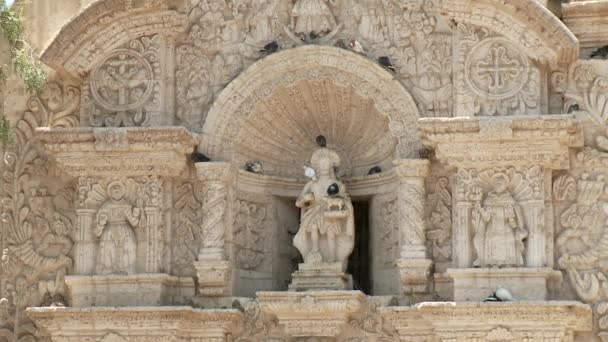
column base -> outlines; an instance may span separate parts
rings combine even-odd
[[[331,290],[340,291],[352,289],[352,277],[342,271],[342,263],[319,263],[315,264],[299,264],[299,270],[293,273],[292,282],[289,286],[289,291],[308,291]]]
[[[194,295],[194,282],[192,278],[184,278],[176,277],[165,274],[141,274],[137,275],[106,275],[84,276],[66,276],[65,280],[71,297],[71,307],[118,307],[151,306],[173,305],[183,302]]]
[[[232,269],[230,262],[217,260],[215,261],[209,261],[206,260],[193,262],[195,267],[198,279],[198,289],[201,296],[208,297],[226,297],[232,295]]]
[[[482,302],[499,287],[507,289],[517,301],[544,301],[548,299],[548,295],[547,284],[549,279],[556,278],[561,281],[562,273],[549,268],[471,268],[467,269],[447,269],[447,275],[454,281],[454,301],[459,302]]]
[[[400,273],[400,280],[401,294],[405,295],[416,294],[423,294],[429,292],[430,276],[433,261],[428,259],[400,259],[395,262]]]

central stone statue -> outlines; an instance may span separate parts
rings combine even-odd
[[[344,184],[335,176],[335,170],[340,164],[340,158],[335,151],[325,148],[321,148],[314,153],[311,159],[311,164],[315,172],[309,175],[313,179],[306,184],[295,205],[302,209],[300,228],[294,239],[294,244],[304,258],[304,264],[341,263],[343,272],[346,268],[348,259],[353,250],[354,244],[354,223],[353,206]]]

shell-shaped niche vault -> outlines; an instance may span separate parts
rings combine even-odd
[[[378,166],[388,169],[395,158],[416,158],[420,147],[416,132],[417,108],[411,96],[391,73],[369,60],[352,52],[336,48],[323,46],[306,46],[271,55],[255,64],[230,84],[220,95],[208,114],[203,130],[201,150],[216,160],[228,161],[241,168],[249,159],[262,163],[265,174],[287,177],[295,177],[302,174],[301,167],[309,161],[312,153],[317,149],[316,137],[323,134],[330,148],[338,151],[344,161],[339,173],[345,176],[356,176],[366,174],[371,167]]]

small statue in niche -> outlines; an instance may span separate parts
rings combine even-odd
[[[297,36],[303,39],[309,38],[314,40],[316,36],[322,36],[326,35],[334,30],[336,26],[336,20],[327,2],[335,6],[335,0],[298,0],[295,4],[291,12],[291,27]]]
[[[340,158],[336,152],[326,148],[321,148],[314,153],[311,159],[311,163],[316,173],[306,185],[296,202],[296,206],[302,209],[300,228],[294,239],[294,246],[299,250],[307,264],[316,263],[341,263],[344,270],[346,269],[347,260],[354,247],[354,217],[353,206],[344,184],[336,178],[335,170],[340,164]]]
[[[527,237],[528,232],[525,228],[522,209],[509,191],[509,177],[503,173],[497,173],[492,176],[493,190],[488,193],[482,207],[480,195],[475,203],[472,214],[475,235],[473,241],[478,256],[473,265],[479,267],[493,266],[497,267],[506,266],[523,266],[524,262],[523,258],[524,246],[523,240]]]
[[[135,273],[136,259],[136,239],[134,229],[143,219],[143,201],[139,197],[135,208],[125,199],[126,191],[125,185],[119,181],[114,181],[108,185],[107,191],[109,198],[102,206],[96,216],[96,227],[95,232],[97,237],[100,237],[100,241],[97,259],[96,274],[102,275],[113,274],[118,274],[122,275]]]

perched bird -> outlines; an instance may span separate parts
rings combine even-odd
[[[391,71],[391,72],[396,73],[396,69],[395,67],[390,60],[390,58],[386,56],[383,56],[378,58],[378,63],[383,67]]]
[[[496,297],[496,293],[493,293],[485,299],[484,302],[499,302],[500,300]]]
[[[316,137],[316,143],[317,143],[319,147],[324,148],[328,147],[327,146],[327,141],[325,136],[321,135],[320,135]]]
[[[256,173],[259,174],[263,172],[263,168],[261,164],[261,163],[254,161],[247,161],[245,165],[245,170],[252,173]]]
[[[360,54],[365,55],[366,53],[362,45],[356,40],[351,40],[349,44],[349,48],[354,52]]]
[[[308,166],[303,166],[304,172],[306,177],[311,178],[309,179],[315,180],[317,179],[317,175],[315,169],[312,168]]]
[[[245,308],[242,305],[239,300],[235,299],[232,303],[232,308],[238,310],[242,312],[245,312]]]
[[[503,288],[498,288],[495,293],[497,298],[501,301],[504,302],[511,301],[515,301],[515,299],[507,289]]]
[[[344,49],[349,49],[349,45],[347,45],[345,41],[343,39],[338,39],[334,45],[336,47]]]
[[[308,36],[311,41],[317,40],[315,39],[319,38],[319,36],[316,32],[312,31],[311,31]]]
[[[373,167],[369,170],[368,175],[372,175],[381,173],[382,172],[382,168],[379,166],[375,166]]]
[[[277,41],[272,41],[264,46],[260,51],[262,53],[269,55],[278,51],[279,47]]]
[[[580,106],[579,105],[575,103],[575,104],[570,105],[568,108],[567,113],[570,114],[572,113],[580,110]]]
[[[608,58],[608,45],[601,47],[591,53],[590,58],[604,59]]]
[[[196,152],[193,152],[191,156],[191,160],[195,163],[203,162],[207,162],[212,161],[207,156],[199,152],[195,151]]]
[[[334,183],[330,185],[327,190],[327,194],[331,197],[334,197],[338,195],[340,191],[339,187],[337,183]]]

